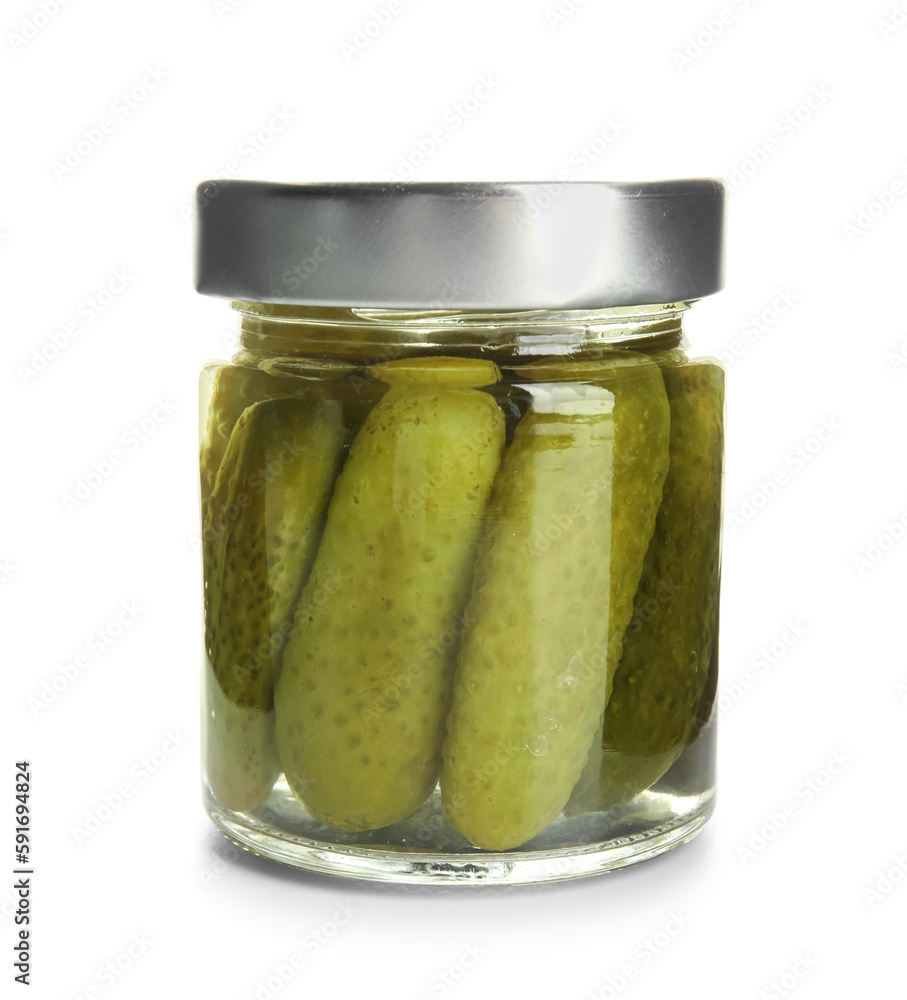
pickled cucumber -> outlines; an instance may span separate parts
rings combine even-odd
[[[203,531],[203,547],[206,588],[206,650],[210,668],[207,737],[208,777],[220,804],[235,809],[252,809],[266,797],[279,769],[273,739],[273,678],[291,627],[293,607],[310,570],[331,489],[343,457],[345,437],[340,404],[331,400],[286,398],[258,402],[245,409],[234,428],[209,503]]]
[[[675,761],[693,733],[709,669],[717,620],[723,438],[724,373],[719,366],[707,362],[664,367],[663,374],[671,410],[670,464],[660,508],[617,672],[604,719],[600,753],[593,752],[567,808],[568,814],[609,809],[631,800],[661,777]]]
[[[627,352],[596,362],[545,360],[518,369],[548,386],[525,386],[537,400],[517,426],[492,497],[493,524],[478,568],[467,615],[473,623],[461,648],[443,754],[442,803],[446,820],[481,849],[504,850],[522,845],[558,817],[582,771],[603,712],[619,648],[651,535],[667,466],[669,411],[658,366],[644,357]]]
[[[207,406],[205,430],[200,449],[201,497],[203,517],[233,430],[242,412],[253,403],[271,398],[292,395],[299,390],[299,382],[293,378],[272,376],[254,368],[242,365],[217,363],[209,366],[202,374],[202,399],[205,397],[205,381],[213,379],[210,399]]]
[[[445,359],[436,359],[435,375],[412,380],[390,363],[373,372],[392,384],[358,432],[331,499],[326,527],[310,579],[302,593],[275,696],[277,745],[288,784],[313,817],[340,829],[363,830],[384,827],[410,814],[428,797],[438,778],[443,721],[449,706],[454,653],[465,625],[462,612],[467,599],[477,538],[503,447],[504,423],[502,411],[488,394],[465,387],[459,375],[454,388],[444,384]],[[485,362],[473,362],[479,385],[489,373]]]

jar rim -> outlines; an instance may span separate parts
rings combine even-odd
[[[591,309],[694,300],[713,293],[724,286],[725,188],[720,179],[696,178],[643,182],[385,183],[290,184],[227,179],[202,182],[196,190],[195,288],[203,294],[241,300],[305,305],[413,309]]]

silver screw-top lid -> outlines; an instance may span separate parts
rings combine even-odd
[[[725,185],[713,178],[648,182],[407,183],[292,184],[229,180],[206,181],[196,189],[196,288],[201,293],[241,300],[319,305],[427,309],[584,309],[690,301],[718,291],[724,284]]]

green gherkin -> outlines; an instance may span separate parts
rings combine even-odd
[[[547,360],[524,365],[518,370],[547,386],[525,386],[538,400],[518,424],[495,487],[491,525],[466,614],[471,623],[460,652],[441,780],[444,818],[479,847],[498,851],[520,846],[545,828],[561,811],[581,773],[600,722],[655,519],[668,459],[669,410],[659,367],[639,354],[618,352],[597,361]]]
[[[437,781],[444,719],[449,706],[452,672],[482,519],[503,447],[505,418],[490,395],[465,386],[496,381],[498,370],[487,362],[456,362],[452,385],[445,384],[450,359],[430,358],[375,366],[372,374],[392,384],[358,432],[331,499],[327,522],[312,574],[302,594],[275,695],[277,744],[288,783],[313,817],[335,827],[350,830],[378,829],[408,816],[426,799]]]
[[[206,411],[205,429],[200,450],[201,497],[203,518],[234,427],[245,408],[265,399],[293,395],[300,391],[299,379],[270,375],[256,368],[229,363],[213,363],[204,370],[201,377],[202,399],[205,398],[206,383],[210,380],[212,385]]]
[[[723,440],[724,374],[720,367],[707,361],[665,366],[663,374],[671,409],[670,466],[664,487],[664,494],[623,650],[604,718],[600,753],[593,752],[567,809],[570,814],[611,808],[627,802],[658,780],[672,765],[693,734],[711,659],[717,619]]]
[[[206,714],[207,775],[220,804],[239,811],[254,808],[266,798],[279,770],[273,735],[273,680],[291,628],[292,610],[310,570],[331,489],[344,454],[345,438],[340,404],[329,400],[286,398],[258,402],[245,409],[234,428],[208,504],[203,533],[203,547],[206,596],[207,707]]]

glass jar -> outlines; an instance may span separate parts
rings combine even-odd
[[[374,880],[471,884],[543,882],[581,877],[653,857],[694,837],[713,810],[725,374],[716,360],[689,358],[682,324],[688,306],[723,284],[724,188],[715,180],[632,184],[377,184],[291,185],[219,180],[199,186],[196,288],[231,299],[239,317],[238,351],[230,362],[209,363],[201,373],[201,489],[205,616],[202,746],[205,806],[214,822],[233,842],[265,857],[322,873]]]

